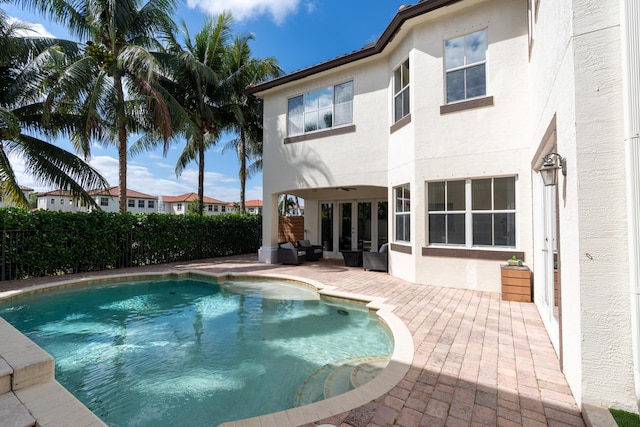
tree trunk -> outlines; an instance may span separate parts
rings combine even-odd
[[[240,151],[239,156],[241,161],[240,174],[240,183],[241,187],[240,194],[240,210],[242,214],[246,213],[245,197],[246,181],[247,173],[246,160],[246,135],[244,129],[240,129],[240,145],[239,149]]]
[[[201,216],[203,215],[203,211],[204,185],[204,172],[205,152],[204,139],[200,137],[197,142],[198,148],[198,154],[199,158],[198,163],[198,195],[197,210],[197,214]]]
[[[124,94],[122,84],[122,77],[119,70],[116,70],[114,74],[114,85],[116,100],[116,119],[117,137],[118,139],[117,144],[119,167],[119,211],[124,213],[127,209],[127,202],[126,198],[127,184],[127,137],[125,120],[124,99]]]

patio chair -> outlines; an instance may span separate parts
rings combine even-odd
[[[323,249],[321,245],[312,245],[309,240],[297,240],[299,250],[300,249],[304,249],[306,254],[306,261],[316,261],[323,257]]]
[[[288,242],[282,242],[278,244],[278,261],[283,264],[292,265],[297,265],[305,261],[306,257],[306,250],[294,247],[292,243]]]
[[[363,252],[363,266],[364,270],[371,270],[388,272],[388,243],[384,243],[380,248],[378,252]]]

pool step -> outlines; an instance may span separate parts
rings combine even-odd
[[[44,427],[71,426],[85,427],[94,426],[107,426],[103,422],[54,379],[55,359],[0,317],[0,341],[3,345],[0,349],[0,427],[25,427],[40,426]]]
[[[377,376],[389,362],[389,358],[385,357],[361,357],[357,358],[340,360],[323,366],[309,376],[299,390],[296,399],[296,406],[300,406],[339,395],[359,386],[364,384]]]

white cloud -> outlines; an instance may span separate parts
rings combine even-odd
[[[234,18],[239,21],[255,18],[264,14],[269,14],[277,24],[281,24],[289,14],[295,12],[301,0],[187,0],[188,7],[193,8],[198,8],[211,14],[218,15],[226,10],[231,12]]]
[[[46,29],[43,25],[39,23],[35,23],[25,22],[13,17],[8,18],[8,24],[15,24],[15,23],[27,26],[30,28],[28,29],[21,29],[16,31],[17,35],[25,37],[41,37],[54,38],[55,36],[46,30]]]

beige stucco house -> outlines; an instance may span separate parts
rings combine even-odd
[[[389,274],[415,283],[501,292],[500,266],[515,255],[534,271],[534,298],[577,403],[636,410],[640,387],[639,325],[640,167],[640,44],[640,4],[635,0],[428,0],[401,8],[375,43],[348,54],[252,87],[248,91],[264,100],[264,196],[263,245],[259,252],[260,261],[277,263],[278,196],[285,193],[305,199],[305,237],[324,246],[326,257],[340,257],[340,250],[374,250],[389,241]],[[558,178],[556,184],[544,185],[541,169]]]

